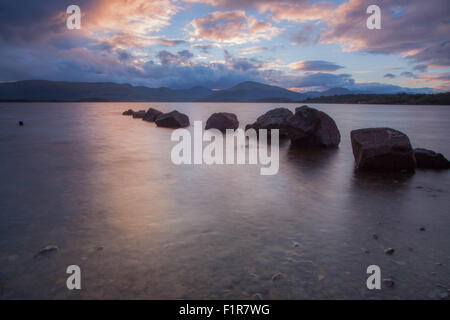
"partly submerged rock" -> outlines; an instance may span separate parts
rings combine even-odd
[[[35,256],[35,258],[39,257],[46,256],[59,250],[59,247],[55,245],[48,245],[39,251]]]
[[[323,112],[307,106],[297,107],[294,115],[287,121],[288,135],[291,141],[291,145],[297,147],[337,147],[341,140],[341,135],[334,120],[330,116]]]
[[[145,110],[139,110],[141,111],[133,112],[133,118],[140,118],[140,119],[144,118],[145,114],[146,114]]]
[[[160,111],[153,108],[149,108],[145,114],[143,118],[144,121],[154,122],[158,116],[162,115],[164,113]]]
[[[393,287],[395,283],[391,278],[385,278],[387,279],[383,279],[383,284],[388,287]]]
[[[134,111],[132,109],[128,109],[128,110],[123,112],[122,115],[128,115],[126,116],[131,115],[129,116],[133,115]]]
[[[190,125],[189,118],[188,116],[175,110],[174,111],[167,113],[161,115],[156,118],[155,122],[158,127],[176,128],[180,128],[189,126]]]
[[[419,148],[414,149],[414,154],[417,164],[417,168],[434,169],[450,169],[450,161],[445,158],[441,153],[437,153],[431,150]]]
[[[405,171],[414,172],[416,166],[416,162],[414,157],[414,153],[407,135],[399,131],[389,128],[367,128],[351,131],[351,142],[357,170],[364,170],[397,171]]]
[[[239,127],[239,123],[238,119],[236,115],[232,113],[220,112],[222,113],[213,113],[208,119],[206,123],[205,130],[212,129],[217,129],[223,133],[225,133],[227,129],[230,129],[235,130]]]
[[[280,280],[284,278],[284,275],[281,273],[278,272],[276,273],[272,276],[271,280],[274,281]]]
[[[268,136],[270,136],[270,129],[279,129],[279,138],[286,138],[288,133],[287,130],[287,121],[294,115],[291,111],[286,108],[277,108],[269,111],[257,118],[257,120],[252,124],[248,124],[245,128],[245,130],[254,129],[258,132],[259,129],[268,129]]]

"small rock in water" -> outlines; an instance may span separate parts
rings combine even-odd
[[[256,293],[253,295],[253,299],[256,300],[263,300],[262,295],[260,293]]]
[[[394,285],[394,281],[392,279],[388,278],[387,279],[383,279],[383,284],[387,286],[388,287],[393,287]]]
[[[409,247],[408,246],[408,251],[412,252],[413,250],[413,248]]]
[[[144,110],[140,110],[136,112],[133,112],[132,117],[136,119],[143,119],[145,117],[146,113],[146,111]]]
[[[292,246],[294,247],[298,247],[299,245],[299,243],[297,242],[293,242]]]
[[[272,281],[280,280],[283,279],[284,275],[283,277],[283,274],[279,273],[275,273],[272,277]]]
[[[94,250],[99,251],[101,251],[105,248],[103,246],[99,246]]]
[[[373,236],[373,239],[377,240],[378,239],[378,235],[377,234],[373,234],[372,238]]]
[[[387,248],[384,252],[387,254],[393,254],[395,250],[396,249],[391,248]]]
[[[45,256],[51,253],[53,253],[59,250],[58,246],[54,245],[48,245],[39,251],[35,256],[35,257],[40,256]]]
[[[423,231],[427,230],[424,228],[426,227],[422,227],[418,230]]]
[[[23,126],[24,125],[23,121],[19,121],[19,126]]]
[[[441,153],[437,153],[431,150],[420,148],[414,149],[414,154],[418,168],[431,169],[450,169],[450,163]]]
[[[128,115],[126,116],[130,115],[129,116],[133,115],[134,111],[132,109],[128,109],[128,110],[123,112],[122,115]]]

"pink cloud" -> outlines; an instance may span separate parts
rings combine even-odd
[[[450,66],[449,43],[444,41],[450,33],[450,25],[448,21],[448,0],[435,0],[431,3],[426,1],[413,1],[401,0],[397,1],[385,0],[378,0],[377,4],[381,9],[381,30],[369,30],[366,26],[366,21],[369,16],[366,12],[367,7],[374,2],[370,0],[350,0],[335,9],[332,15],[324,22],[326,26],[319,39],[321,43],[339,43],[345,51],[375,52],[388,54],[392,53],[404,55],[413,62],[443,65]]]
[[[269,40],[280,33],[281,29],[275,27],[265,21],[259,20],[252,16],[247,16],[245,12],[238,10],[239,11],[213,12],[201,18],[197,18],[192,21],[190,25],[192,29],[191,35],[199,39],[208,41],[230,43],[235,44],[239,44],[251,42],[257,42],[263,39]]]

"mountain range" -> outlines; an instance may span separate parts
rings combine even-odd
[[[340,95],[360,94],[365,92],[351,91],[345,88],[332,88],[323,92],[313,91],[300,93],[276,86],[250,81],[242,82],[230,88],[221,90],[212,90],[204,87],[198,86],[187,89],[173,89],[165,87],[153,88],[142,86],[133,86],[129,84],[120,84],[109,82],[72,82],[37,80],[27,80],[23,81],[0,83],[0,101],[126,101],[189,102],[195,101],[206,102],[280,102],[303,101],[310,99]]]

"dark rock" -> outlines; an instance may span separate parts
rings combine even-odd
[[[426,227],[422,227],[418,230],[423,231],[427,230],[424,228]]]
[[[272,279],[271,277],[272,281],[275,281],[283,279],[284,277],[282,273],[275,273],[272,277]]]
[[[227,129],[229,129],[236,130],[239,126],[239,122],[236,115],[232,113],[227,113],[223,112],[221,113],[213,113],[208,119],[206,123],[205,130],[212,129],[217,129],[223,133],[225,133]]]
[[[19,121],[19,126],[23,126],[24,125],[23,121]]]
[[[357,170],[364,170],[397,171],[405,171],[414,172],[416,165],[413,151],[408,136],[401,132],[390,128],[368,128],[351,131],[351,142]]]
[[[261,294],[260,293],[256,293],[252,295],[254,301],[255,300],[263,300],[263,298]]]
[[[145,110],[139,110],[141,111],[133,112],[133,113],[132,117],[135,118],[140,118],[140,119],[144,118],[145,114],[146,114]]]
[[[58,246],[54,245],[48,245],[39,251],[35,256],[35,257],[46,256],[59,250]]]
[[[144,121],[153,122],[155,121],[157,117],[163,114],[164,113],[160,111],[153,108],[149,108],[145,114],[143,118]]]
[[[255,129],[257,133],[259,129],[268,129],[268,136],[270,136],[270,129],[279,129],[279,138],[286,138],[288,135],[287,125],[287,121],[293,116],[293,113],[289,110],[285,108],[277,108],[269,111],[257,118],[255,123],[246,125],[245,130],[251,129]]]
[[[288,131],[288,135],[291,141],[291,144],[296,147],[337,147],[341,140],[340,132],[339,131],[334,120],[325,113],[316,109],[307,106],[304,106],[296,108],[294,116],[287,121]]]
[[[122,115],[128,115],[126,116],[130,115],[133,115],[134,111],[132,109],[128,109],[128,110],[123,112]]]
[[[373,234],[372,238],[373,236],[373,239],[377,240],[378,239],[378,235],[377,234]]]
[[[450,169],[450,161],[445,158],[441,153],[437,153],[431,150],[419,148],[414,149],[414,153],[416,160],[418,168],[433,169]]]
[[[189,126],[190,125],[189,118],[188,116],[175,110],[171,112],[163,114],[156,118],[155,122],[158,127],[176,128],[180,128]]]
[[[393,287],[395,283],[392,279],[388,278],[384,279],[383,280],[383,284],[387,286],[388,287]]]
[[[387,250],[386,248],[384,252],[387,254],[391,254],[390,255],[394,253],[395,251],[395,249],[391,248],[387,248]]]

